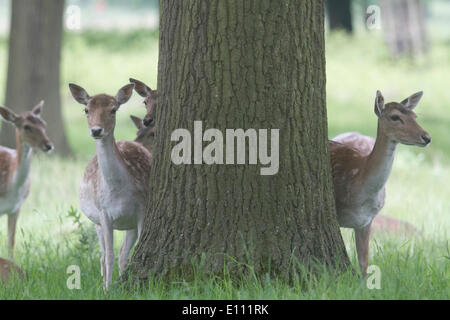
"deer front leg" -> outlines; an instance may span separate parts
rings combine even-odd
[[[127,230],[126,233],[122,246],[119,253],[119,271],[121,274],[126,267],[129,261],[129,258],[130,252],[136,241],[138,236],[138,232],[137,228],[132,230]]]
[[[10,260],[13,260],[14,252],[13,253],[15,242],[15,238],[16,226],[19,213],[19,210],[15,211],[17,212],[8,215],[8,234],[7,239],[8,253]]]
[[[363,276],[366,276],[368,266],[369,250],[369,245],[370,233],[371,223],[368,225],[360,229],[355,229],[355,237],[356,247],[359,265]]]
[[[113,233],[113,227],[111,221],[103,221],[101,225],[101,231],[103,235],[105,247],[105,265],[104,284],[105,290],[108,290],[112,281],[112,277],[114,261],[114,256]]]
[[[106,273],[105,272],[105,245],[104,238],[101,227],[100,225],[95,225],[96,230],[98,239],[100,244],[100,248],[101,256],[100,258],[101,276],[104,277]]]

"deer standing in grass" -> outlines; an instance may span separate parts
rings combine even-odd
[[[355,132],[342,134],[329,141],[329,145],[338,221],[341,227],[355,229],[355,239],[359,265],[362,273],[366,275],[368,264],[370,229],[373,219],[384,206],[385,192],[385,185],[391,172],[396,146],[400,143],[407,145],[426,146],[431,142],[431,136],[416,122],[416,115],[413,111],[422,96],[422,92],[415,93],[401,102],[392,102],[385,104],[381,92],[377,91],[375,102],[375,113],[378,118],[377,140]]]
[[[8,228],[7,243],[10,259],[12,259],[15,240],[15,234],[17,221],[20,209],[23,203],[29,194],[30,184],[29,174],[31,165],[32,150],[38,148],[45,152],[52,150],[53,146],[46,133],[46,124],[40,117],[44,103],[43,100],[30,111],[25,112],[19,115],[5,107],[0,107],[0,114],[4,120],[12,124],[16,127],[16,149],[11,149],[0,145],[0,216],[6,214],[8,218]]]
[[[126,230],[125,238],[119,253],[119,270],[123,271],[128,264],[130,252],[142,231],[145,208],[147,203],[149,175],[152,158],[148,150],[136,142],[126,141],[115,142],[114,131],[116,120],[116,113],[120,106],[128,101],[133,92],[134,84],[129,84],[121,88],[115,96],[100,94],[91,97],[83,88],[74,84],[69,84],[70,90],[76,101],[86,106],[85,111],[91,136],[96,140],[96,154],[87,165],[79,190],[79,199],[81,208],[85,215],[95,224],[101,250],[101,273],[104,278],[104,285],[107,290],[112,282],[112,274],[114,261],[113,230]]]

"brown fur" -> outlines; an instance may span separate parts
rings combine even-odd
[[[10,261],[2,258],[0,258],[0,281],[3,285],[4,284],[8,282],[15,272],[19,277],[23,277],[23,273],[21,269],[17,265]]]
[[[148,179],[152,160],[152,156],[149,151],[136,142],[126,141],[119,141],[116,143],[117,149],[125,166],[136,182],[136,185],[142,197],[147,197],[148,193]],[[97,193],[99,182],[101,178],[101,174],[98,165],[97,154],[89,161],[84,174],[83,180],[90,181],[93,185],[93,191],[96,198],[97,198]]]

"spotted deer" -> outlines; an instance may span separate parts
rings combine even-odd
[[[376,140],[355,132],[341,134],[329,141],[329,145],[338,221],[341,227],[354,228],[357,255],[360,268],[363,275],[367,273],[369,249],[369,242],[371,225],[375,217],[384,206],[385,194],[385,186],[391,171],[396,147],[400,143],[407,145],[426,146],[431,142],[431,136],[416,122],[416,115],[413,111],[422,96],[422,92],[415,93],[401,102],[392,102],[385,104],[381,92],[377,90],[374,111],[378,118],[378,124]]]
[[[1,258],[0,259],[0,284],[4,284],[9,280],[10,280],[14,273],[16,273],[19,277],[23,277],[23,273],[21,269],[15,264],[11,261]]]
[[[47,135],[46,130],[46,123],[41,117],[44,101],[42,101],[30,111],[25,112],[19,115],[5,107],[0,107],[0,116],[7,122],[14,125],[16,129],[16,149],[11,149],[0,145],[0,216],[6,214],[8,219],[8,227],[7,243],[9,254],[9,258],[13,260],[13,253],[15,241],[16,224],[21,206],[29,195],[30,185],[30,181],[29,174],[31,165],[32,149],[40,149],[46,153],[53,149],[53,145]]]
[[[156,107],[157,99],[157,90],[153,90],[141,81],[131,78],[128,80],[135,85],[135,89],[137,93],[141,96],[145,98],[144,102],[145,108],[146,106],[147,113],[143,120],[143,124],[147,127],[152,125],[154,120],[154,112]]]
[[[132,95],[134,84],[129,84],[121,88],[115,96],[100,94],[91,97],[82,87],[74,84],[69,84],[70,91],[77,102],[84,105],[91,137],[96,141],[96,154],[88,164],[79,188],[79,198],[81,210],[95,224],[101,251],[101,273],[103,277],[105,289],[108,289],[112,281],[112,275],[114,259],[113,236],[113,230],[126,230],[125,238],[119,252],[119,269],[121,273],[128,264],[130,252],[141,233],[142,229],[145,207],[147,203],[149,174],[152,158],[148,150],[136,142],[126,141],[115,142],[114,133],[116,121],[116,113],[121,105],[127,102]]]
[[[143,123],[143,119],[140,118],[133,115],[130,116],[130,117],[133,123],[136,127],[138,129],[137,134],[137,135],[134,141],[141,144],[148,150],[152,153],[155,139],[155,127],[151,125],[146,127]]]

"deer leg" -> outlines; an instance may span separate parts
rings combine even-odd
[[[104,285],[106,290],[108,290],[110,285],[112,282],[112,277],[114,261],[114,255],[113,234],[113,230],[112,223],[104,221],[101,226],[104,240],[105,248],[105,264],[106,268],[104,278]]]
[[[101,254],[100,261],[100,265],[101,269],[100,269],[102,277],[106,276],[105,275],[105,247],[104,238],[101,227],[100,225],[95,225],[96,230],[98,239],[100,244],[100,250]]]
[[[19,213],[19,210],[15,211],[17,212],[8,215],[8,234],[7,239],[8,253],[10,260],[14,260],[13,259],[14,251],[13,253],[15,242],[15,238],[16,226]]]
[[[356,247],[359,265],[363,276],[366,276],[368,265],[369,251],[369,247],[370,231],[371,223],[364,227],[359,229],[355,229],[355,237]]]
[[[119,272],[122,273],[122,272],[126,267],[129,261],[129,258],[130,252],[136,241],[138,236],[138,231],[137,229],[133,229],[131,230],[127,230],[126,233],[119,255]]]

